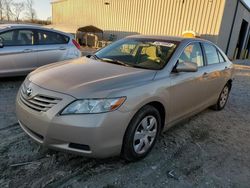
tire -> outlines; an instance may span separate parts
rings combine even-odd
[[[224,109],[225,106],[227,102],[229,96],[230,90],[231,88],[229,84],[226,84],[222,90],[216,104],[211,107],[214,110],[219,111],[223,109]]]
[[[146,105],[141,109],[137,112],[131,121],[126,131],[123,142],[123,146],[121,155],[126,161],[131,162],[139,160],[145,157],[152,149],[159,135],[161,128],[161,119],[159,111],[154,107],[150,105]]]

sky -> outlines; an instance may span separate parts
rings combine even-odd
[[[51,3],[50,5],[51,0],[34,0],[34,7],[37,13],[38,18],[40,19],[47,20],[48,17],[51,17],[52,14],[51,9]]]
[[[247,4],[250,8],[250,0],[244,0]]]
[[[47,20],[48,17],[51,17],[52,14],[51,9],[51,3],[50,5],[51,0],[34,0],[34,9],[36,10],[37,16],[38,19]],[[26,0],[13,0],[16,2],[26,2]]]
[[[50,5],[51,0],[34,0],[34,7],[36,11],[38,19],[47,20],[48,17],[51,17],[52,14],[51,9],[51,3]],[[249,7],[250,7],[250,0],[244,0]],[[23,2],[26,0],[14,0],[17,2]]]

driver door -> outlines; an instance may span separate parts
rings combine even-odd
[[[170,95],[171,99],[170,103],[171,103],[170,113],[171,121],[177,121],[198,111],[203,108],[205,99],[206,84],[205,86],[204,82],[204,78],[205,66],[204,59],[200,43],[196,42],[186,46],[177,63],[177,64],[185,62],[190,62],[198,64],[198,72],[172,72],[171,76],[171,80]]]

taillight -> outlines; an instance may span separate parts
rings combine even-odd
[[[73,38],[72,41],[76,48],[80,50],[81,48],[80,44],[75,40]]]

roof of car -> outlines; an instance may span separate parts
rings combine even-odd
[[[0,29],[17,28],[15,29],[21,28],[25,28],[40,29],[45,30],[52,31],[63,34],[69,36],[70,34],[56,30],[44,27],[42,25],[28,24],[1,24],[0,27]]]
[[[207,41],[207,40],[200,38],[196,38],[180,37],[172,36],[156,35],[133,35],[131,36],[126,37],[129,38],[138,38],[153,39],[164,40],[175,41],[180,42],[184,40],[189,41]]]
[[[38,25],[28,24],[1,24],[0,27],[3,28],[16,28],[23,27],[21,28],[26,27],[37,27],[41,28],[43,26]]]

